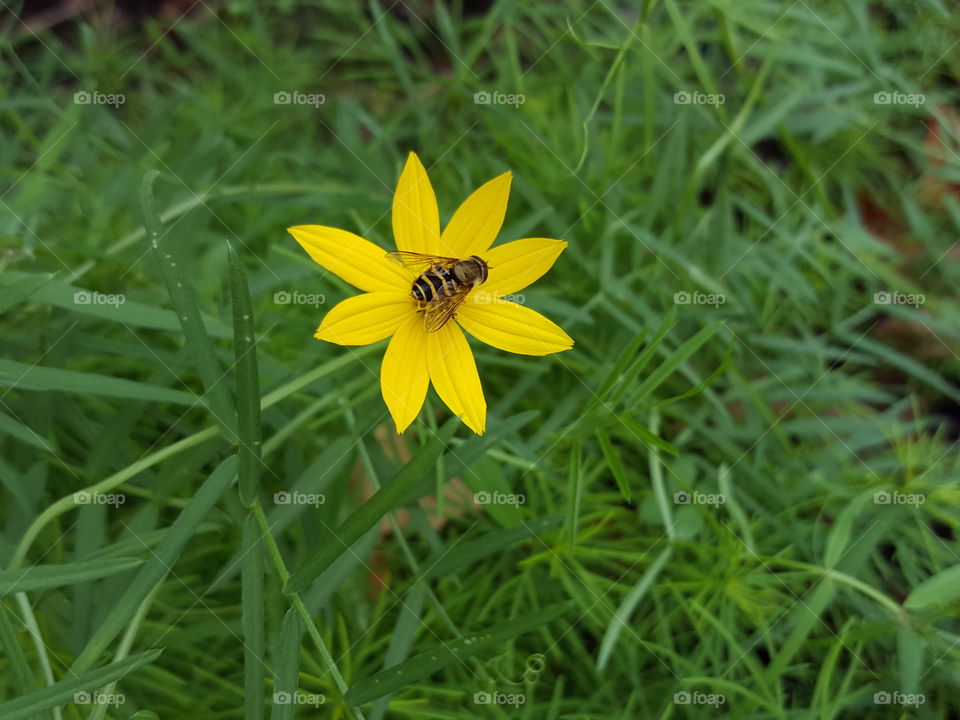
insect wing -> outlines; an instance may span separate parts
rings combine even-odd
[[[446,324],[455,314],[468,295],[471,287],[465,286],[453,295],[439,299],[428,305],[424,311],[424,327],[427,333],[436,332]]]
[[[394,251],[386,254],[387,258],[417,272],[422,272],[435,266],[440,266],[445,268],[450,267],[456,264],[458,260],[454,258],[404,251]]]

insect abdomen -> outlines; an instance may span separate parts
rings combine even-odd
[[[450,271],[439,267],[435,267],[426,271],[414,282],[411,295],[420,302],[430,302],[439,297],[448,297],[456,291],[456,282]]]

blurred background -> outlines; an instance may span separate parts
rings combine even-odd
[[[0,718],[361,717],[702,718],[956,717],[960,653],[958,257],[960,234],[960,16],[948,1],[705,0],[542,2],[322,1],[0,2]],[[483,439],[458,426],[439,443],[450,413],[433,394],[414,426],[398,439],[379,393],[381,344],[353,352],[311,338],[326,310],[356,291],[315,265],[284,230],[294,224],[324,224],[352,231],[390,250],[392,190],[410,150],[428,167],[444,223],[473,188],[509,169],[515,178],[500,242],[526,237],[566,238],[570,245],[550,273],[524,292],[524,302],[559,323],[577,342],[571,352],[539,359],[473,344],[490,411]],[[226,247],[233,247],[250,289],[262,412],[261,513],[248,510],[228,482],[236,449],[230,427],[246,387],[236,367],[233,278]],[[281,581],[322,546],[340,542],[337,558],[306,591],[285,595]],[[374,513],[366,504],[379,487],[416,478],[415,491]],[[365,517],[358,539],[339,531]]]

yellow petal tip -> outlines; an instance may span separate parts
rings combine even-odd
[[[482,422],[478,423],[471,422],[467,417],[460,415],[459,418],[466,426],[478,436],[485,434],[485,416]]]
[[[413,420],[408,421],[403,424],[398,423],[394,419],[396,430],[397,435],[403,435],[404,431],[409,428],[413,421]]]

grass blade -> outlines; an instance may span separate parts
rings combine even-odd
[[[629,482],[619,454],[614,447],[609,436],[605,430],[599,428],[595,431],[604,457],[609,468],[615,479],[623,497],[629,502],[631,498],[631,492]]]
[[[904,602],[904,607],[911,610],[949,604],[960,597],[960,563],[944,570],[932,576],[915,587]]]
[[[239,493],[243,506],[250,507],[258,496],[259,491],[262,441],[260,407],[260,390],[257,358],[254,313],[246,276],[240,259],[234,248],[228,244],[228,256],[233,313],[236,366],[236,400],[237,412]]]
[[[0,286],[0,313],[3,313],[23,301],[29,298],[38,290],[50,281],[53,276],[52,274],[31,274],[6,285]]]
[[[5,720],[24,720],[46,710],[73,700],[75,693],[96,689],[115,681],[120,680],[141,667],[152,662],[163,652],[161,648],[128,657],[123,660],[106,665],[96,669],[73,675],[68,678],[10,701],[0,703],[0,716]]]
[[[45,452],[52,452],[52,449],[41,436],[29,427],[18,420],[0,411],[0,433],[5,433],[17,439]]]
[[[574,606],[571,601],[549,606],[531,614],[495,625],[483,631],[465,636],[416,656],[402,663],[380,671],[365,681],[351,688],[344,697],[345,702],[352,706],[362,705],[389,693],[394,692],[441,669],[466,658],[487,651],[501,649],[506,642],[513,638],[559,618]]]
[[[274,655],[275,676],[271,720],[292,720],[297,705],[295,701],[298,690],[299,659],[301,626],[300,619],[295,610],[291,608],[285,614]]]
[[[397,620],[384,659],[384,668],[397,665],[406,659],[412,647],[416,632],[421,622],[421,614],[427,590],[426,586],[417,584],[409,593],[401,604]],[[369,716],[370,720],[382,720],[389,706],[390,696],[386,695],[375,701]]]
[[[668,546],[654,561],[624,599],[618,608],[605,633],[601,645],[596,665],[598,671],[602,672],[609,661],[621,633],[628,623],[629,619],[636,607],[646,594],[671,556],[671,550]]]
[[[263,660],[265,656],[263,579],[263,556],[258,525],[253,515],[248,515],[244,524],[242,553],[242,592],[241,596],[244,655],[244,717],[248,720],[261,720],[264,716],[264,702],[265,670]]]
[[[171,526],[169,533],[150,556],[89,642],[71,666],[72,672],[79,673],[88,669],[109,644],[123,629],[151,590],[161,582],[176,562],[186,544],[193,536],[200,524],[236,477],[236,457],[229,457],[223,461],[204,483]]]
[[[500,552],[513,545],[529,538],[538,536],[542,532],[561,526],[564,520],[563,516],[543,518],[508,529],[499,529],[474,540],[461,543],[428,568],[422,579],[434,579],[445,576],[491,555]]]
[[[29,391],[49,391],[53,390],[78,394],[162,402],[183,405],[196,404],[197,398],[191,393],[110,376],[28,364],[2,359],[0,363],[0,387],[6,387]]]
[[[140,200],[147,232],[174,310],[182,326],[188,351],[202,380],[205,389],[206,405],[229,441],[235,444],[236,436],[233,404],[227,385],[221,382],[224,374],[216,355],[214,344],[202,320],[196,295],[186,276],[172,254],[169,241],[164,239],[161,222],[156,207],[153,186],[159,171],[150,171],[145,175],[141,184]]]
[[[65,586],[110,576],[143,565],[142,558],[123,558],[94,560],[56,565],[38,565],[23,569],[0,571],[0,596],[21,592]]]
[[[10,617],[15,615],[0,603],[0,648],[12,667],[13,684],[19,691],[20,695],[26,695],[36,690],[36,681],[16,636]]]
[[[384,485],[345,520],[333,534],[329,534],[319,548],[295,570],[285,584],[284,593],[295,593],[304,589],[335,560],[389,512],[403,502],[415,487],[429,481],[429,471],[448,444],[459,422],[458,418],[451,418],[444,427],[423,446],[408,464],[399,469],[390,481]]]
[[[681,365],[702,346],[710,340],[722,326],[720,323],[714,323],[702,329],[693,336],[687,340],[647,377],[632,394],[631,407],[635,406],[643,401]]]

